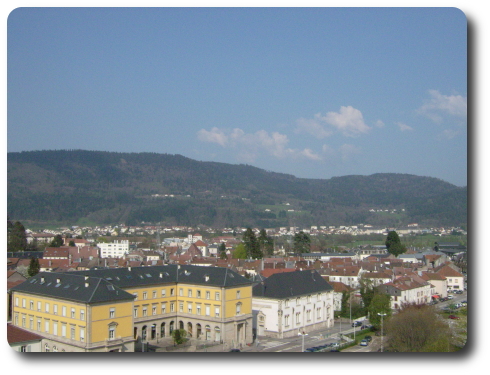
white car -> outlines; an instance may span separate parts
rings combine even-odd
[[[454,296],[453,295],[449,295],[446,297],[450,300],[454,298]]]

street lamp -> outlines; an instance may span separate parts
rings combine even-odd
[[[304,352],[304,336],[309,335],[307,334],[303,331],[302,333],[298,333],[298,335],[302,336],[302,352]]]
[[[384,335],[383,328],[383,317],[387,315],[386,313],[377,313],[380,317],[381,315],[381,352],[383,352],[383,333]]]

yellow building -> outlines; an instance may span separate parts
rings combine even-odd
[[[41,273],[12,289],[12,324],[44,336],[52,341],[46,350],[53,350],[52,346],[72,351],[130,351],[141,348],[143,342],[156,342],[169,337],[174,329],[185,329],[188,337],[204,343],[223,343],[230,347],[236,347],[252,342],[252,284],[249,280],[226,268],[176,265],[107,269],[62,273]]]
[[[101,278],[72,273],[53,273],[43,272],[12,288],[12,324],[28,331],[37,333],[45,338],[43,351],[75,351],[86,352],[109,351],[134,351],[134,340],[132,334],[132,317],[133,295],[126,292]]]

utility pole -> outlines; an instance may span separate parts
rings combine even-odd
[[[383,352],[383,334],[384,336],[383,327],[383,317],[387,315],[386,313],[378,313],[379,316],[381,316],[381,352]]]

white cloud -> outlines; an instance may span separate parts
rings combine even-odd
[[[383,128],[385,125],[383,121],[379,120],[377,120],[377,123],[376,121],[375,126],[379,128]]]
[[[222,146],[225,147],[228,142],[228,136],[224,134],[224,132],[215,127],[213,127],[210,131],[204,130],[206,129],[202,129],[196,134],[198,135],[198,139],[204,142],[217,143]]]
[[[442,132],[441,136],[442,138],[447,139],[451,139],[455,137],[455,136],[459,134],[459,132],[451,129],[446,129]]]
[[[439,123],[443,121],[443,116],[446,115],[464,117],[467,115],[467,98],[460,95],[443,95],[437,90],[429,90],[430,100],[416,111]]]
[[[400,131],[404,132],[407,131],[411,131],[415,130],[411,127],[403,123],[399,122],[398,122],[395,124],[399,127]]]
[[[340,131],[344,136],[351,137],[355,137],[366,133],[371,129],[364,121],[361,111],[350,106],[341,106],[340,111],[338,112],[328,112],[324,117],[319,113],[314,115],[314,119],[306,119],[302,118],[297,121],[296,131],[309,133],[320,139],[330,136],[334,130]],[[329,129],[329,127],[334,129]]]
[[[253,161],[262,153],[268,154],[278,159],[291,158],[296,159],[300,158],[317,161],[322,160],[322,156],[307,148],[300,150],[288,147],[289,139],[287,135],[276,132],[269,133],[264,130],[260,130],[254,133],[245,133],[242,129],[236,128],[229,132],[214,127],[209,131],[202,129],[197,133],[198,139],[203,142],[216,143],[225,148],[232,148],[236,150],[236,154],[240,160],[249,162]]]

